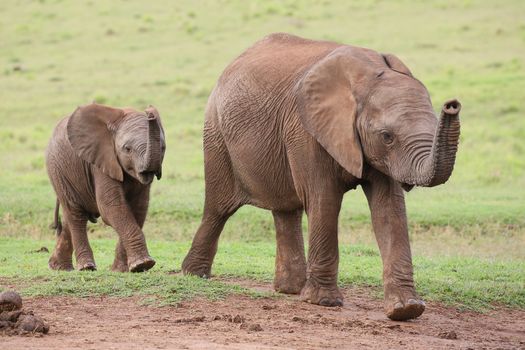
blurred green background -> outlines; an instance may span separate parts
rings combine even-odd
[[[525,1],[241,1],[25,1],[3,0],[0,4],[0,236],[50,239],[54,234],[48,227],[52,220],[55,199],[45,171],[44,151],[55,124],[79,105],[92,102],[143,109],[150,103],[159,108],[167,134],[167,150],[162,181],[154,183],[150,211],[145,230],[150,239],[189,241],[199,224],[204,197],[203,161],[201,133],[207,97],[225,66],[246,48],[269,33],[280,31],[315,39],[327,39],[397,54],[428,88],[437,111],[447,98],[457,97],[463,103],[460,147],[454,172],[446,185],[430,189],[415,189],[406,195],[411,234],[416,254],[481,255],[502,258],[522,257],[525,249],[525,25]],[[274,241],[273,223],[270,212],[244,206],[227,224],[223,239],[247,241]],[[347,193],[340,217],[342,243],[373,243],[368,209],[362,190]],[[91,237],[116,238],[115,232],[101,224],[90,225]]]

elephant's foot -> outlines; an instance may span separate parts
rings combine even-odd
[[[417,294],[413,289],[404,290],[398,287],[385,288],[385,311],[388,318],[397,321],[403,321],[419,317],[425,311],[425,303]]]
[[[211,277],[211,265],[207,259],[195,258],[190,251],[184,260],[182,264],[182,268],[183,274],[188,275],[193,275],[198,276],[202,278],[207,278]]]
[[[126,262],[119,260],[114,260],[112,267],[111,266],[111,271],[116,272],[128,272],[128,266]]]
[[[97,270],[96,265],[93,261],[86,261],[88,262],[77,263],[77,269],[80,271],[95,271]]]
[[[282,293],[289,294],[299,294],[305,285],[306,279],[306,266],[303,264],[299,264],[292,267],[288,267],[287,269],[280,268],[279,265],[276,269],[276,273],[274,279],[274,287],[275,291]]]
[[[70,271],[74,270],[74,265],[73,267],[72,259],[67,259],[61,260],[56,257],[55,255],[51,256],[48,262],[48,265],[50,269],[55,270],[66,271]]]
[[[301,292],[300,299],[310,303],[328,307],[343,306],[343,297],[338,288],[337,285],[331,286],[321,286],[316,282],[312,281],[312,279],[308,279],[306,283]]]
[[[133,260],[132,262],[128,263],[130,273],[131,272],[143,272],[148,270],[152,268],[156,263],[154,259],[149,256]]]

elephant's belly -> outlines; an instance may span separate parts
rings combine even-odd
[[[294,185],[290,169],[285,155],[275,149],[269,148],[263,149],[250,146],[243,146],[237,147],[233,145],[229,145],[231,161],[236,180],[248,204],[270,210],[289,211],[298,209],[302,207],[302,203],[297,195]]]

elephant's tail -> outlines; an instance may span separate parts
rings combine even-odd
[[[62,225],[61,220],[59,215],[59,211],[60,203],[57,197],[56,204],[54,214],[54,219],[53,224],[50,225],[50,228],[56,230],[56,234],[59,236],[62,230]]]

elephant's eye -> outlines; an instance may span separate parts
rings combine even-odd
[[[130,153],[132,149],[131,148],[129,145],[124,145],[124,147],[123,147],[125,151],[125,152]]]
[[[393,142],[393,138],[392,134],[386,131],[382,131],[384,132],[381,132],[381,135],[384,143],[387,144],[387,145],[392,143]]]

